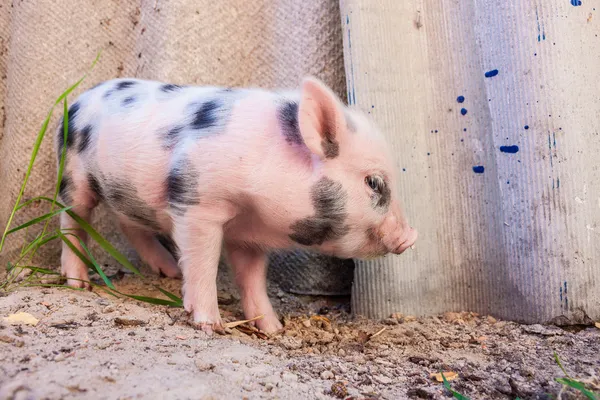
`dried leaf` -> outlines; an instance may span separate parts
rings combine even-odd
[[[446,371],[448,372],[443,372],[443,374],[447,381],[451,381],[457,378],[458,378],[458,373],[451,371]],[[443,382],[442,373],[434,373],[430,375],[431,378],[435,378],[437,382],[441,383]]]
[[[251,319],[237,321],[231,322],[224,324],[224,327],[229,328],[233,328],[246,323],[249,322],[264,318],[264,314],[263,314],[261,315],[260,315]]]
[[[32,315],[28,313],[22,312],[18,313],[9,315],[10,316],[3,318],[7,323],[11,325],[30,325],[35,326],[40,321]]]

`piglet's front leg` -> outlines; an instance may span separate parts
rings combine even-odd
[[[191,212],[190,214],[176,220],[173,237],[181,252],[180,264],[184,281],[183,286],[183,299],[185,310],[192,314],[193,322],[201,329],[210,335],[214,331],[222,331],[222,322],[218,306],[216,281],[221,249],[223,233],[222,224],[218,222],[194,218]]]
[[[257,249],[245,247],[239,247],[234,244],[226,243],[226,248],[228,260],[232,265],[234,271],[236,283],[240,291],[242,307],[246,318],[251,319],[260,315],[264,315],[263,318],[255,321],[255,325],[264,332],[273,333],[283,328],[272,306],[267,294],[266,279],[266,264],[267,258],[264,252]]]

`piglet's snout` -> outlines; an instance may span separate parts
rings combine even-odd
[[[400,243],[391,253],[397,254],[401,254],[407,249],[411,247],[415,244],[418,234],[416,230],[410,227],[407,227],[404,235],[400,238]]]
[[[381,236],[388,251],[395,254],[400,254],[415,244],[418,235],[417,231],[409,226],[406,219],[401,216],[399,218],[396,213],[392,213],[386,217],[386,218],[380,229]]]

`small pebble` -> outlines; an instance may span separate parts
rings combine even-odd
[[[267,383],[263,386],[265,387],[265,391],[270,392],[274,389],[275,386],[271,383]]]
[[[105,307],[104,308],[102,311],[104,313],[111,313],[117,310],[116,309],[113,305],[109,305]]]
[[[388,318],[383,320],[383,323],[387,325],[398,325],[398,321],[396,319],[392,318]]]
[[[201,371],[204,372],[213,370],[215,367],[215,365],[210,363],[207,363],[202,360],[196,360],[195,365],[196,363],[196,367]]]
[[[298,376],[292,373],[288,372],[284,372],[282,375],[282,379],[287,382],[297,382],[298,380]]]
[[[392,383],[392,379],[388,377],[381,375],[376,375],[372,377],[374,380],[382,384],[387,385],[391,383]]]
[[[321,375],[321,379],[326,380],[333,379],[334,377],[334,373],[328,370],[324,370],[326,371],[321,372],[320,377]]]
[[[59,354],[54,357],[54,361],[59,362],[64,361],[66,358],[64,354]]]
[[[308,320],[304,320],[302,323],[304,326],[308,328],[311,327],[311,323],[310,319],[306,319]]]

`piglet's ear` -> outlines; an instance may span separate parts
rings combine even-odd
[[[312,77],[303,79],[301,93],[301,99],[299,107],[299,129],[305,143],[311,152],[323,159],[332,159],[337,157],[340,152],[340,143],[343,143],[345,133],[345,120],[344,116],[343,105],[337,97],[328,87],[318,80]]]

